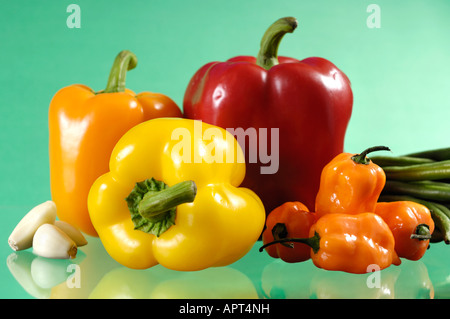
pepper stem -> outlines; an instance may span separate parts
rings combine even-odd
[[[286,33],[291,33],[297,28],[298,24],[297,20],[292,17],[285,17],[278,20],[271,25],[264,34],[262,38],[260,46],[260,50],[257,56],[256,64],[261,67],[267,70],[274,66],[278,64],[278,48],[281,41],[283,37]]]
[[[427,224],[419,224],[416,228],[414,233],[410,236],[411,239],[426,240],[427,240],[431,239],[431,235],[429,227]]]
[[[288,234],[287,228],[285,224],[283,223],[276,223],[272,229],[272,233],[274,240],[278,240],[282,239],[287,238]],[[293,248],[293,244],[291,243],[280,243],[284,246],[291,248]]]
[[[373,146],[375,147],[371,147],[365,150],[361,153],[353,156],[351,158],[355,163],[360,164],[368,164],[370,163],[370,159],[367,158],[367,155],[370,153],[377,151],[391,151],[389,147],[383,146]]]
[[[140,182],[138,182],[130,193],[125,199],[127,203],[135,230],[139,230],[154,235],[158,237],[176,223],[175,222],[177,206],[186,203],[193,202],[196,196],[197,190],[196,184],[192,181],[185,181],[169,187],[164,182],[151,178]]]
[[[186,203],[193,202],[195,198],[197,190],[196,185],[193,181],[184,181],[156,193],[150,192],[145,195],[138,205],[138,211],[141,216],[149,220],[156,219],[160,215],[182,204]]]
[[[106,88],[102,93],[110,93],[123,92],[125,91],[126,75],[127,71],[131,70],[135,68],[137,64],[137,58],[135,54],[127,50],[122,50],[116,57],[111,69]]]
[[[267,247],[271,245],[281,243],[279,244],[287,243],[291,243],[296,242],[305,244],[309,246],[310,246],[314,253],[318,253],[317,252],[320,248],[320,236],[316,231],[314,235],[314,236],[307,238],[284,238],[276,240],[273,241],[266,244],[259,248],[260,253],[261,252]],[[293,248],[293,245],[288,247]]]

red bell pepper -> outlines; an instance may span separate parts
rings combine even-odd
[[[242,128],[246,133],[248,129],[256,130],[259,144],[267,147],[266,154],[271,150],[270,157],[279,159],[277,169],[265,175],[260,169],[267,165],[267,156],[261,156],[254,162],[254,156],[249,150],[250,145],[241,145],[245,153],[247,168],[246,177],[242,185],[255,191],[263,201],[267,213],[287,201],[300,201],[312,209],[319,185],[322,168],[333,158],[343,151],[344,138],[352,110],[353,98],[350,82],[346,75],[328,60],[316,56],[299,61],[293,58],[277,56],[279,43],[286,33],[292,33],[297,26],[297,19],[290,17],[280,19],[270,26],[262,38],[260,51],[257,58],[249,56],[239,56],[224,62],[212,62],[205,65],[196,72],[188,84],[183,103],[185,117],[196,119],[228,129]],[[269,144],[264,145],[264,136],[273,128],[278,129],[278,141],[273,135],[267,139]]]

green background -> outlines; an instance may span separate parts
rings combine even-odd
[[[351,79],[354,97],[354,107],[345,142],[346,151],[357,152],[374,145],[388,145],[396,155],[428,149],[449,146],[450,128],[450,63],[450,42],[448,36],[450,29],[450,0],[398,0],[394,1],[330,0],[305,1],[299,0],[233,0],[223,1],[201,0],[159,0],[137,1],[75,0],[1,1],[0,5],[0,58],[2,65],[0,72],[0,148],[0,206],[2,217],[0,229],[0,259],[4,260],[0,267],[0,298],[36,298],[20,285],[6,265],[6,259],[12,252],[7,244],[7,238],[17,222],[32,207],[50,198],[48,156],[48,130],[47,113],[49,102],[58,89],[73,83],[83,83],[98,91],[104,88],[112,61],[119,51],[129,49],[139,58],[138,67],[127,75],[127,86],[136,92],[149,91],[167,94],[181,106],[184,92],[190,78],[198,68],[210,61],[222,61],[237,55],[256,55],[263,32],[275,20],[284,16],[295,16],[299,22],[298,30],[284,38],[278,54],[300,58],[320,56],[333,61]],[[450,250],[439,243],[427,253],[423,263],[441,296],[450,295],[446,281],[450,273]],[[232,267],[242,270],[256,286],[261,287],[261,276],[264,266],[274,261],[253,251]],[[67,5],[77,3],[81,9],[81,29],[71,29],[66,26]],[[370,3],[377,3],[381,10],[381,28],[368,28],[366,21],[371,13],[366,10]],[[310,267],[309,271],[318,272],[308,263],[294,267]]]

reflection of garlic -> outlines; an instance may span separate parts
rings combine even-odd
[[[75,243],[78,247],[83,246],[87,244],[87,240],[79,230],[70,224],[64,221],[57,220],[54,224],[56,226],[69,236]]]
[[[75,258],[77,253],[77,247],[74,241],[70,237],[57,227],[52,224],[44,224],[38,228],[33,238],[33,253],[40,256],[50,258],[57,258],[64,259]]]
[[[52,288],[65,281],[66,281],[69,276],[68,268],[72,263],[72,261],[65,259],[50,259],[38,256],[31,262],[31,275],[33,280],[39,287],[44,288]]]
[[[33,260],[37,257],[29,251],[12,252],[7,258],[6,263],[12,275],[18,283],[27,293],[35,298],[42,299],[46,299],[50,298],[51,294],[51,289],[45,289],[36,284],[33,279],[31,273],[31,265]]]
[[[47,201],[35,207],[27,213],[17,225],[9,237],[8,242],[11,248],[16,251],[26,249],[32,247],[33,237],[37,229],[42,225],[48,223],[53,224],[56,218],[56,204],[52,201]]]

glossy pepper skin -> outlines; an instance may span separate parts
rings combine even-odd
[[[88,235],[98,236],[90,220],[87,205],[87,198],[90,187],[97,177],[108,171],[108,163],[114,145],[124,133],[134,126],[144,121],[158,117],[181,117],[182,113],[174,101],[162,94],[147,92],[143,92],[136,95],[133,91],[125,88],[126,71],[134,68],[138,62],[135,55],[128,51],[122,51],[117,56],[111,71],[107,87],[104,91],[96,92],[84,85],[72,85],[62,88],[54,95],[49,108],[49,144],[50,178],[52,199],[56,204],[59,219],[69,222]]]
[[[117,261],[128,268],[145,269],[159,263],[169,269],[185,271],[201,270],[210,267],[227,265],[239,259],[251,249],[263,230],[265,219],[265,212],[261,201],[255,193],[248,189],[239,187],[245,175],[245,165],[241,148],[231,134],[218,127],[187,119],[154,119],[133,127],[119,141],[111,154],[110,171],[97,179],[90,190],[88,202],[91,220],[106,250]],[[179,185],[196,183],[194,201],[185,201],[166,210],[169,206],[161,208],[162,214],[147,208],[148,201],[165,192],[158,189],[152,194],[153,184],[163,182],[171,191]],[[179,198],[168,196],[170,200]]]
[[[261,236],[264,244],[284,238],[297,237],[301,238],[309,236],[310,227],[316,222],[315,213],[309,211],[305,205],[299,202],[287,202],[276,208],[267,216],[266,223],[266,228]],[[289,244],[285,243],[268,246],[266,250],[269,255],[274,258],[279,258],[286,262],[300,262],[310,259],[310,247],[302,243],[295,243]]]
[[[331,62],[320,57],[311,57],[300,61],[294,58],[277,56],[278,45],[285,34],[293,31],[298,26],[295,18],[288,17],[278,20],[267,30],[261,42],[261,49],[257,58],[250,56],[238,56],[223,62],[211,62],[200,68],[191,79],[185,93],[183,105],[185,117],[196,119],[225,128],[255,130],[258,137],[258,143],[265,143],[261,129],[267,129],[268,153],[274,143],[278,146],[272,150],[278,155],[279,164],[277,170],[262,173],[261,169],[270,165],[259,157],[253,164],[248,143],[244,148],[247,165],[247,173],[243,185],[255,191],[262,199],[268,213],[285,202],[297,200],[313,208],[322,169],[332,158],[343,151],[343,141],[352,110],[353,98],[350,82],[346,75]],[[279,140],[271,140],[275,136],[271,129],[279,129]]]
[[[373,213],[363,213],[359,214],[329,214],[322,217],[310,228],[310,238],[286,238],[277,242],[301,242],[310,245],[311,249],[311,259],[316,266],[327,270],[341,271],[358,274],[370,272],[375,269],[380,270],[387,268],[392,264],[398,265],[400,261],[395,251],[395,240],[391,231],[388,226],[381,217]]]
[[[376,214],[383,218],[390,228],[395,238],[395,249],[399,257],[402,257],[411,260],[418,260],[422,258],[426,251],[429,245],[431,237],[435,227],[431,214],[428,208],[418,203],[407,201],[400,201],[396,202],[378,202],[375,209]]]
[[[328,214],[340,213],[349,214],[357,214],[367,212],[373,212],[376,204],[386,181],[386,177],[382,168],[372,162],[367,156],[368,153],[379,150],[390,150],[386,147],[380,147],[376,146],[368,149],[359,154],[343,153],[339,154],[324,167],[321,174],[319,190],[316,197],[315,208],[318,218]]]

